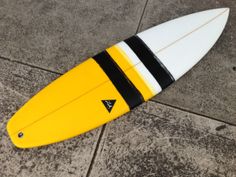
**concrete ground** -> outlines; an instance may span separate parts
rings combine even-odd
[[[0,176],[28,176],[70,177],[75,176],[103,177],[118,176],[151,176],[170,177],[174,176],[231,177],[236,177],[236,36],[236,4],[234,0],[201,0],[197,1],[169,0],[164,1],[150,0],[102,0],[98,1],[94,0],[69,1],[63,0],[0,0]],[[231,11],[228,23],[222,36],[213,48],[196,67],[158,96],[122,117],[97,129],[78,137],[59,143],[39,148],[23,150],[13,146],[8,137],[6,130],[6,124],[9,119],[26,101],[54,79],[96,53],[138,32],[165,21],[187,14],[216,7],[230,7]]]

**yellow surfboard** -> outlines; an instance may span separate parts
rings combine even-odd
[[[146,101],[167,87],[182,75],[204,56],[207,51],[211,48],[221,33],[228,17],[228,9],[215,9],[183,17],[165,24],[160,25],[138,34],[109,48],[84,62],[68,72],[53,82],[37,94],[20,109],[10,120],[7,126],[7,130],[12,141],[17,147],[26,148],[41,146],[61,141],[78,135],[93,129],[110,121],[129,111],[135,107]],[[173,48],[184,48],[193,43],[201,47],[201,40],[206,37],[204,34],[214,27],[215,36],[208,39],[208,42],[204,42],[204,48],[205,52],[199,53],[193,49],[188,51],[187,56],[190,57],[188,61],[181,61],[182,56],[181,49],[176,53],[176,61],[170,57],[175,54]],[[182,43],[174,43],[177,39],[182,40],[185,35],[191,35],[191,40],[187,40]],[[181,27],[184,23],[190,22],[194,24],[192,28],[188,29]],[[189,31],[199,30],[199,34],[190,34]],[[170,65],[171,62],[179,69],[173,70]],[[168,30],[173,34],[168,38]],[[167,36],[167,39],[164,39],[159,36]],[[174,32],[174,28],[179,29]],[[167,44],[163,39],[168,41]]]

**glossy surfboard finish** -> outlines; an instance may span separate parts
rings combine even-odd
[[[224,28],[228,18],[229,12],[229,8],[221,8],[201,12],[189,15],[170,21],[149,29],[125,40],[107,49],[79,65],[62,76],[53,82],[37,94],[20,109],[10,120],[7,126],[8,133],[12,141],[17,147],[26,148],[41,146],[61,141],[78,135],[88,131],[106,123],[128,112],[145,101],[159,93],[179,78],[190,69],[209,51],[221,34]]]

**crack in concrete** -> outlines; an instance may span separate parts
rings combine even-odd
[[[101,141],[106,127],[106,125],[105,123],[102,127],[102,129],[99,135],[96,146],[95,147],[94,153],[90,162],[89,167],[86,174],[86,177],[89,177],[93,167],[94,162],[96,158],[98,150],[100,146]]]
[[[0,59],[3,60],[14,63],[16,63],[26,66],[33,68],[34,68],[48,72],[53,73],[58,75],[62,75],[64,73],[62,73],[55,71],[45,68],[43,68],[39,66],[34,65],[19,61],[8,58],[1,56],[0,55]]]
[[[166,106],[182,111],[197,115],[208,119],[214,120],[218,122],[224,123],[235,127],[236,125],[236,124],[221,120],[220,120],[216,118],[212,117],[202,114],[192,111],[179,107],[165,103],[161,102],[151,99],[152,100],[148,100],[151,102],[160,104],[164,106]]]

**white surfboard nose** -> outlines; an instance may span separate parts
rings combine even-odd
[[[196,64],[210,49],[215,43],[221,34],[226,24],[228,18],[229,12],[229,8],[220,8],[196,13],[179,18],[162,24],[157,26],[138,34],[138,35],[146,44],[165,66],[176,80],[179,78]]]

